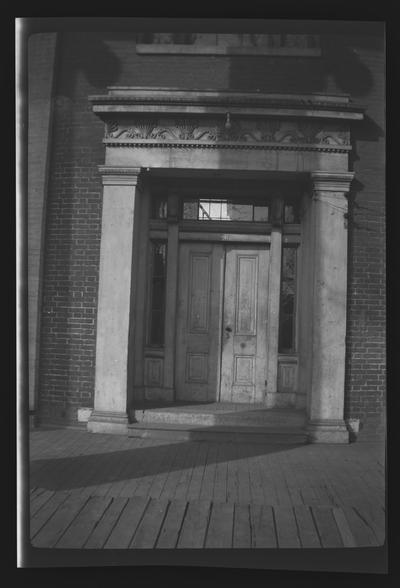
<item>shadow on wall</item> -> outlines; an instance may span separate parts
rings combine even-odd
[[[121,69],[120,60],[104,41],[104,33],[91,33],[87,35],[77,32],[66,35],[67,45],[63,41],[63,36],[60,40],[61,51],[69,54],[61,57],[62,64],[67,59],[73,67],[71,69],[74,73],[74,80],[70,77],[61,75],[60,84],[58,89],[58,93],[72,99],[76,88],[76,75],[81,71],[90,86],[100,89],[106,89],[107,86],[117,84],[120,77]]]
[[[255,58],[250,69],[246,57],[232,59],[230,74],[230,88],[234,90],[240,90],[272,92],[288,92],[299,93],[322,92],[326,90],[326,76],[331,76],[338,90],[343,93],[348,93],[355,97],[359,97],[367,95],[373,87],[373,78],[369,69],[360,59],[357,52],[357,48],[366,49],[383,49],[383,43],[382,38],[373,36],[358,36],[350,41],[349,36],[322,34],[321,39],[321,58],[272,57],[262,56]]]

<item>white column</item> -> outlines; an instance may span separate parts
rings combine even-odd
[[[88,422],[88,430],[93,432],[124,433],[128,425],[127,406],[127,398],[129,367],[129,344],[132,315],[132,277],[135,211],[137,198],[137,185],[140,168],[132,168],[100,167],[103,174],[103,201],[97,324],[95,389],[94,410]]]
[[[309,440],[313,442],[348,443],[349,436],[344,421],[344,387],[347,283],[347,196],[354,173],[315,172],[311,174],[314,189],[313,200],[313,268],[311,289],[312,297],[312,332],[311,393],[309,401]]]

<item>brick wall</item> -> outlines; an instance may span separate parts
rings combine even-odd
[[[350,199],[349,234],[348,320],[345,411],[347,416],[361,419],[360,440],[384,434],[385,426],[386,386],[385,271],[385,190],[384,105],[384,56],[370,47],[358,48],[360,59],[367,65],[373,81],[367,99],[366,122],[355,133],[355,155],[354,168],[356,180]]]
[[[96,167],[105,160],[102,143],[103,127],[88,105],[87,96],[94,93],[105,93],[108,85],[158,86],[270,91],[351,93],[354,99],[367,105],[368,121],[356,130],[354,167],[358,181],[350,198],[349,233],[349,294],[345,409],[347,417],[361,418],[364,434],[374,434],[381,428],[385,393],[384,368],[384,222],[383,81],[384,77],[382,40],[375,37],[323,37],[321,58],[235,57],[216,56],[136,55],[133,33],[94,34],[65,33],[60,40],[60,52],[55,107],[55,122],[47,220],[40,372],[41,399],[40,404],[42,418],[61,418],[74,419],[77,406],[92,406],[94,389],[95,341],[98,271],[101,219],[101,183]]]
[[[52,97],[56,52],[56,34],[52,33],[34,34],[28,40],[29,77],[28,82],[29,101],[28,154],[28,190],[29,196],[27,209],[28,215],[28,270],[29,364],[29,409],[32,415],[36,409],[37,393],[37,377],[39,326],[38,314],[41,294],[41,280],[44,234],[44,224],[47,189],[49,153],[49,137],[52,119]]]

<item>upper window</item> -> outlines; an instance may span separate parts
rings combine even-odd
[[[137,34],[137,42],[136,49],[138,53],[172,53],[241,55],[245,54],[250,55],[288,55],[317,56],[321,55],[319,35],[309,34],[261,33],[239,33],[235,34],[217,33],[165,33],[146,32]]]

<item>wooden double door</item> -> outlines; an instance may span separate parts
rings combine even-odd
[[[175,383],[177,400],[194,401],[212,401],[247,403],[263,402],[266,390],[267,364],[267,329],[269,250],[268,244],[258,244],[194,242],[181,242],[179,253],[179,267],[177,316]]]

